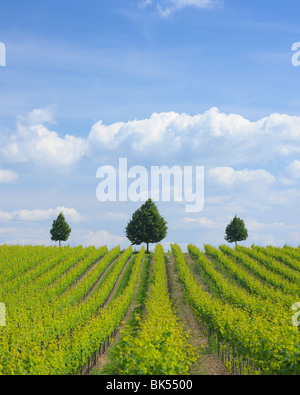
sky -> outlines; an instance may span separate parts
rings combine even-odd
[[[300,69],[292,59],[298,56],[294,44],[300,41],[299,0],[246,1],[236,0],[65,0],[12,0],[0,2],[0,52],[5,47],[5,66],[0,66],[0,244],[54,244],[50,237],[50,229],[59,212],[63,212],[73,232],[66,244],[127,247],[130,243],[125,234],[125,228],[133,213],[144,201],[99,201],[96,191],[101,181],[97,176],[98,169],[108,165],[119,173],[119,158],[127,158],[129,168],[144,167],[150,176],[152,166],[204,168],[203,210],[193,213],[187,212],[185,202],[157,200],[157,208],[168,224],[168,235],[162,243],[167,251],[171,243],[179,243],[184,250],[190,242],[202,248],[205,243],[215,245],[225,244],[225,227],[235,215],[244,220],[250,237],[242,245],[300,245]]]

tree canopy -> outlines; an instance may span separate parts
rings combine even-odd
[[[126,236],[130,241],[132,245],[139,245],[143,243],[147,243],[147,253],[149,253],[149,243],[158,243],[166,237],[167,233],[167,224],[163,217],[159,213],[157,208],[154,202],[149,198],[137,211],[135,211],[130,222],[128,224],[126,228]]]
[[[230,243],[236,242],[235,243],[236,247],[237,246],[237,242],[246,240],[248,237],[248,232],[245,226],[245,225],[244,221],[236,216],[233,219],[226,228],[225,235],[225,240]]]
[[[53,221],[52,228],[50,231],[51,236],[51,240],[55,241],[59,241],[59,246],[61,246],[61,241],[67,241],[71,232],[71,229],[66,221],[64,216],[62,212],[58,215],[58,216],[56,220]]]

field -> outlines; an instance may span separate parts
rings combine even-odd
[[[147,375],[260,374],[300,374],[300,336],[297,319],[299,314],[291,307],[300,302],[300,249],[290,247],[278,248],[273,247],[231,248],[222,245],[218,249],[206,244],[203,251],[192,245],[188,245],[188,253],[184,254],[178,245],[174,244],[171,251],[163,251],[162,245],[157,245],[154,253],[147,255],[144,248],[134,253],[131,246],[122,252],[119,247],[108,250],[105,246],[101,248],[65,247],[0,246],[0,302],[4,304],[6,313],[5,326],[0,327],[0,375],[51,375],[82,374]]]

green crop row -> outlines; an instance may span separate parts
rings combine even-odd
[[[292,325],[292,321],[288,324],[280,315],[272,314],[272,320],[259,314],[250,313],[246,309],[238,307],[231,302],[222,299],[213,295],[209,292],[205,290],[199,285],[188,266],[178,245],[173,245],[172,249],[175,259],[180,279],[185,287],[188,298],[196,316],[200,322],[204,322],[208,328],[210,333],[214,333],[219,343],[227,346],[227,352],[231,353],[231,358],[240,364],[242,372],[247,373],[262,372],[266,374],[300,374],[300,369],[299,361],[300,357],[300,341],[298,329]],[[274,301],[265,299],[271,310]]]

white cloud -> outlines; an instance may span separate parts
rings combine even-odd
[[[53,167],[65,169],[71,166],[80,160],[85,155],[86,144],[83,139],[71,135],[67,135],[62,139],[57,132],[49,130],[43,123],[54,123],[54,107],[51,106],[46,108],[33,110],[26,118],[20,117],[17,123],[17,130],[8,137],[1,137],[4,142],[0,150],[0,159],[4,162],[22,162],[31,161],[38,165],[42,164]]]
[[[18,175],[14,172],[9,170],[1,170],[0,168],[0,183],[10,183],[16,181],[18,179]]]
[[[128,241],[125,236],[113,235],[104,230],[94,232],[90,231],[86,234],[82,234],[80,237],[80,243],[83,245],[91,245],[96,247],[100,247],[106,245],[109,249],[114,247],[120,245],[128,244]]]
[[[48,106],[49,107],[39,109],[35,109],[28,114],[27,119],[25,118],[20,117],[20,120],[29,121],[27,122],[31,125],[37,125],[41,124],[48,123],[52,124],[55,123],[55,116],[56,106],[52,105]]]
[[[273,221],[265,222],[261,221],[254,218],[248,218],[244,218],[245,225],[248,231],[249,236],[247,242],[244,244],[248,245],[255,244],[264,246],[269,245],[275,245],[279,246],[287,243],[291,240],[291,236],[296,233],[294,233],[294,225],[289,225],[283,222],[271,222]],[[292,240],[293,242],[296,240]]]
[[[278,180],[279,178],[279,180],[283,186],[291,186],[295,185],[299,182],[300,178],[300,161],[298,160],[294,160],[288,164],[279,175]]]
[[[230,167],[217,167],[210,170],[208,174],[211,180],[218,184],[225,186],[231,186],[235,184],[247,184],[251,183],[264,185],[268,185],[273,184],[276,180],[274,176],[268,172],[264,170],[251,170],[245,169],[241,171],[236,171]]]
[[[49,232],[49,230],[44,228],[33,228],[27,227],[24,232],[24,228],[8,227],[10,228],[0,228],[1,244],[12,245],[41,245],[48,246],[52,244]]]
[[[216,223],[212,220],[208,218],[203,217],[199,218],[184,217],[182,221],[187,224],[194,224],[199,226],[202,228],[214,229],[219,227],[219,224]]]
[[[216,108],[212,108],[202,114],[198,114],[193,116],[172,112],[153,114],[147,119],[116,123],[109,125],[104,125],[101,120],[93,126],[87,140],[88,148],[88,154],[93,157],[102,158],[105,153],[129,152],[137,157],[153,158],[154,153],[157,160],[167,160],[176,158],[177,162],[188,157],[191,162],[197,160],[198,164],[214,166],[231,166],[244,163],[254,165],[267,163],[276,160],[280,161],[284,158],[288,158],[300,152],[300,117],[291,116],[284,114],[272,114],[257,121],[253,122],[237,114],[223,114]]]
[[[130,144],[130,148],[137,152],[143,152],[149,147],[163,142],[165,137],[171,137],[172,133],[173,133],[170,127],[170,123],[174,120],[178,118],[179,115],[173,112],[168,113],[154,114],[148,119],[142,120],[134,120],[126,123],[122,122],[118,122],[107,126],[103,125],[102,121],[97,122],[92,128],[87,141],[90,149],[97,147],[97,149],[101,147],[107,149],[112,150],[118,147],[123,143]]]
[[[255,219],[251,218],[247,218],[245,221],[245,225],[251,235],[257,234],[264,234],[269,232],[270,233],[273,231],[277,231],[281,232],[285,229],[287,230],[288,226],[285,223],[281,222],[274,222],[276,223],[271,222],[269,223],[261,222]]]
[[[273,238],[278,241],[284,232],[285,242],[291,233],[285,233],[289,223],[296,222],[300,192],[297,184],[300,177],[300,117],[294,117],[284,114],[273,114],[254,122],[237,114],[225,114],[214,108],[197,115],[180,114],[175,112],[154,113],[149,118],[105,125],[102,121],[95,123],[86,139],[68,135],[60,137],[57,132],[51,132],[46,124],[54,123],[55,108],[33,110],[26,118],[19,118],[16,131],[8,136],[0,133],[0,166],[6,168],[3,162],[15,162],[30,161],[37,165],[44,164],[52,167],[54,162],[68,169],[83,158],[92,159],[97,158],[95,169],[105,160],[106,164],[116,165],[119,158],[128,155],[129,166],[138,165],[148,166],[155,165],[178,166],[193,165],[206,166],[205,207],[201,218],[189,218],[183,213],[183,205],[165,206],[168,217],[170,240],[176,240],[176,234],[183,232],[184,242],[194,237],[199,237],[199,242],[211,240],[223,240],[224,229],[230,218],[235,214],[251,219],[246,224],[251,232],[249,243],[258,240],[269,241]],[[11,221],[22,221],[23,234],[10,235],[12,240],[34,240],[34,236],[24,231],[24,222],[28,222],[28,228],[36,228],[39,224],[29,223],[47,220],[50,224],[60,211],[64,212],[67,221],[79,222],[86,219],[73,208],[62,207],[30,210],[13,206],[13,200],[10,211],[0,211],[0,221],[4,223]],[[124,236],[103,230],[96,232],[74,230],[72,239],[80,244],[95,245],[129,245],[128,240]],[[130,214],[119,208],[119,212],[115,212],[110,208],[99,213],[99,217],[106,221],[126,221]],[[14,182],[19,175],[9,170],[0,170],[0,182]],[[44,236],[40,235],[38,242],[48,239],[48,226]],[[284,175],[286,183],[275,181]],[[1,233],[1,240],[9,238],[4,235],[8,228]],[[298,228],[292,230],[297,235]],[[199,231],[199,236],[193,236]],[[285,187],[292,184],[292,188]]]
[[[16,212],[15,211],[13,212],[0,211],[0,222],[5,222],[9,221],[15,217],[16,216]]]
[[[291,116],[284,114],[272,114],[257,121],[253,122],[237,114],[226,114],[221,112],[216,108],[212,108],[202,114],[190,115],[173,112],[155,113],[148,118],[104,125],[101,120],[95,123],[86,139],[77,137],[70,134],[60,137],[57,132],[49,130],[45,124],[54,122],[54,108],[50,106],[44,109],[34,110],[25,118],[20,118],[17,123],[17,130],[9,135],[1,135],[0,162],[23,162],[30,161],[36,164],[64,170],[68,169],[85,157],[96,159],[102,161],[112,155],[116,158],[124,156],[124,152],[130,153],[132,159],[142,159],[149,162],[155,160],[166,164],[171,161],[175,164],[186,164],[188,157],[189,164],[195,162],[199,165],[214,167],[231,167],[243,164],[250,166],[263,165],[271,161],[294,160],[294,156],[300,154],[300,117]],[[232,180],[232,176],[228,172],[227,176]]]
[[[268,224],[260,222],[254,219],[247,219],[245,226],[249,231],[254,232],[270,230],[274,227],[274,224]]]
[[[261,246],[265,246],[269,245],[278,246],[278,241],[276,238],[273,234],[264,232],[263,234],[259,234],[257,233],[253,234],[250,238],[251,242],[249,243],[253,244],[253,243]]]
[[[296,180],[300,179],[300,161],[296,160],[295,160],[289,164],[286,168],[285,171],[287,175],[293,179],[297,179]]]
[[[23,209],[10,212],[6,211],[0,211],[0,222],[6,222],[12,220],[29,221],[33,221],[33,222],[46,220],[51,219],[56,219],[56,216],[62,211],[67,221],[80,222],[84,221],[85,217],[81,215],[73,208],[58,207],[54,209],[41,209],[27,210]]]

